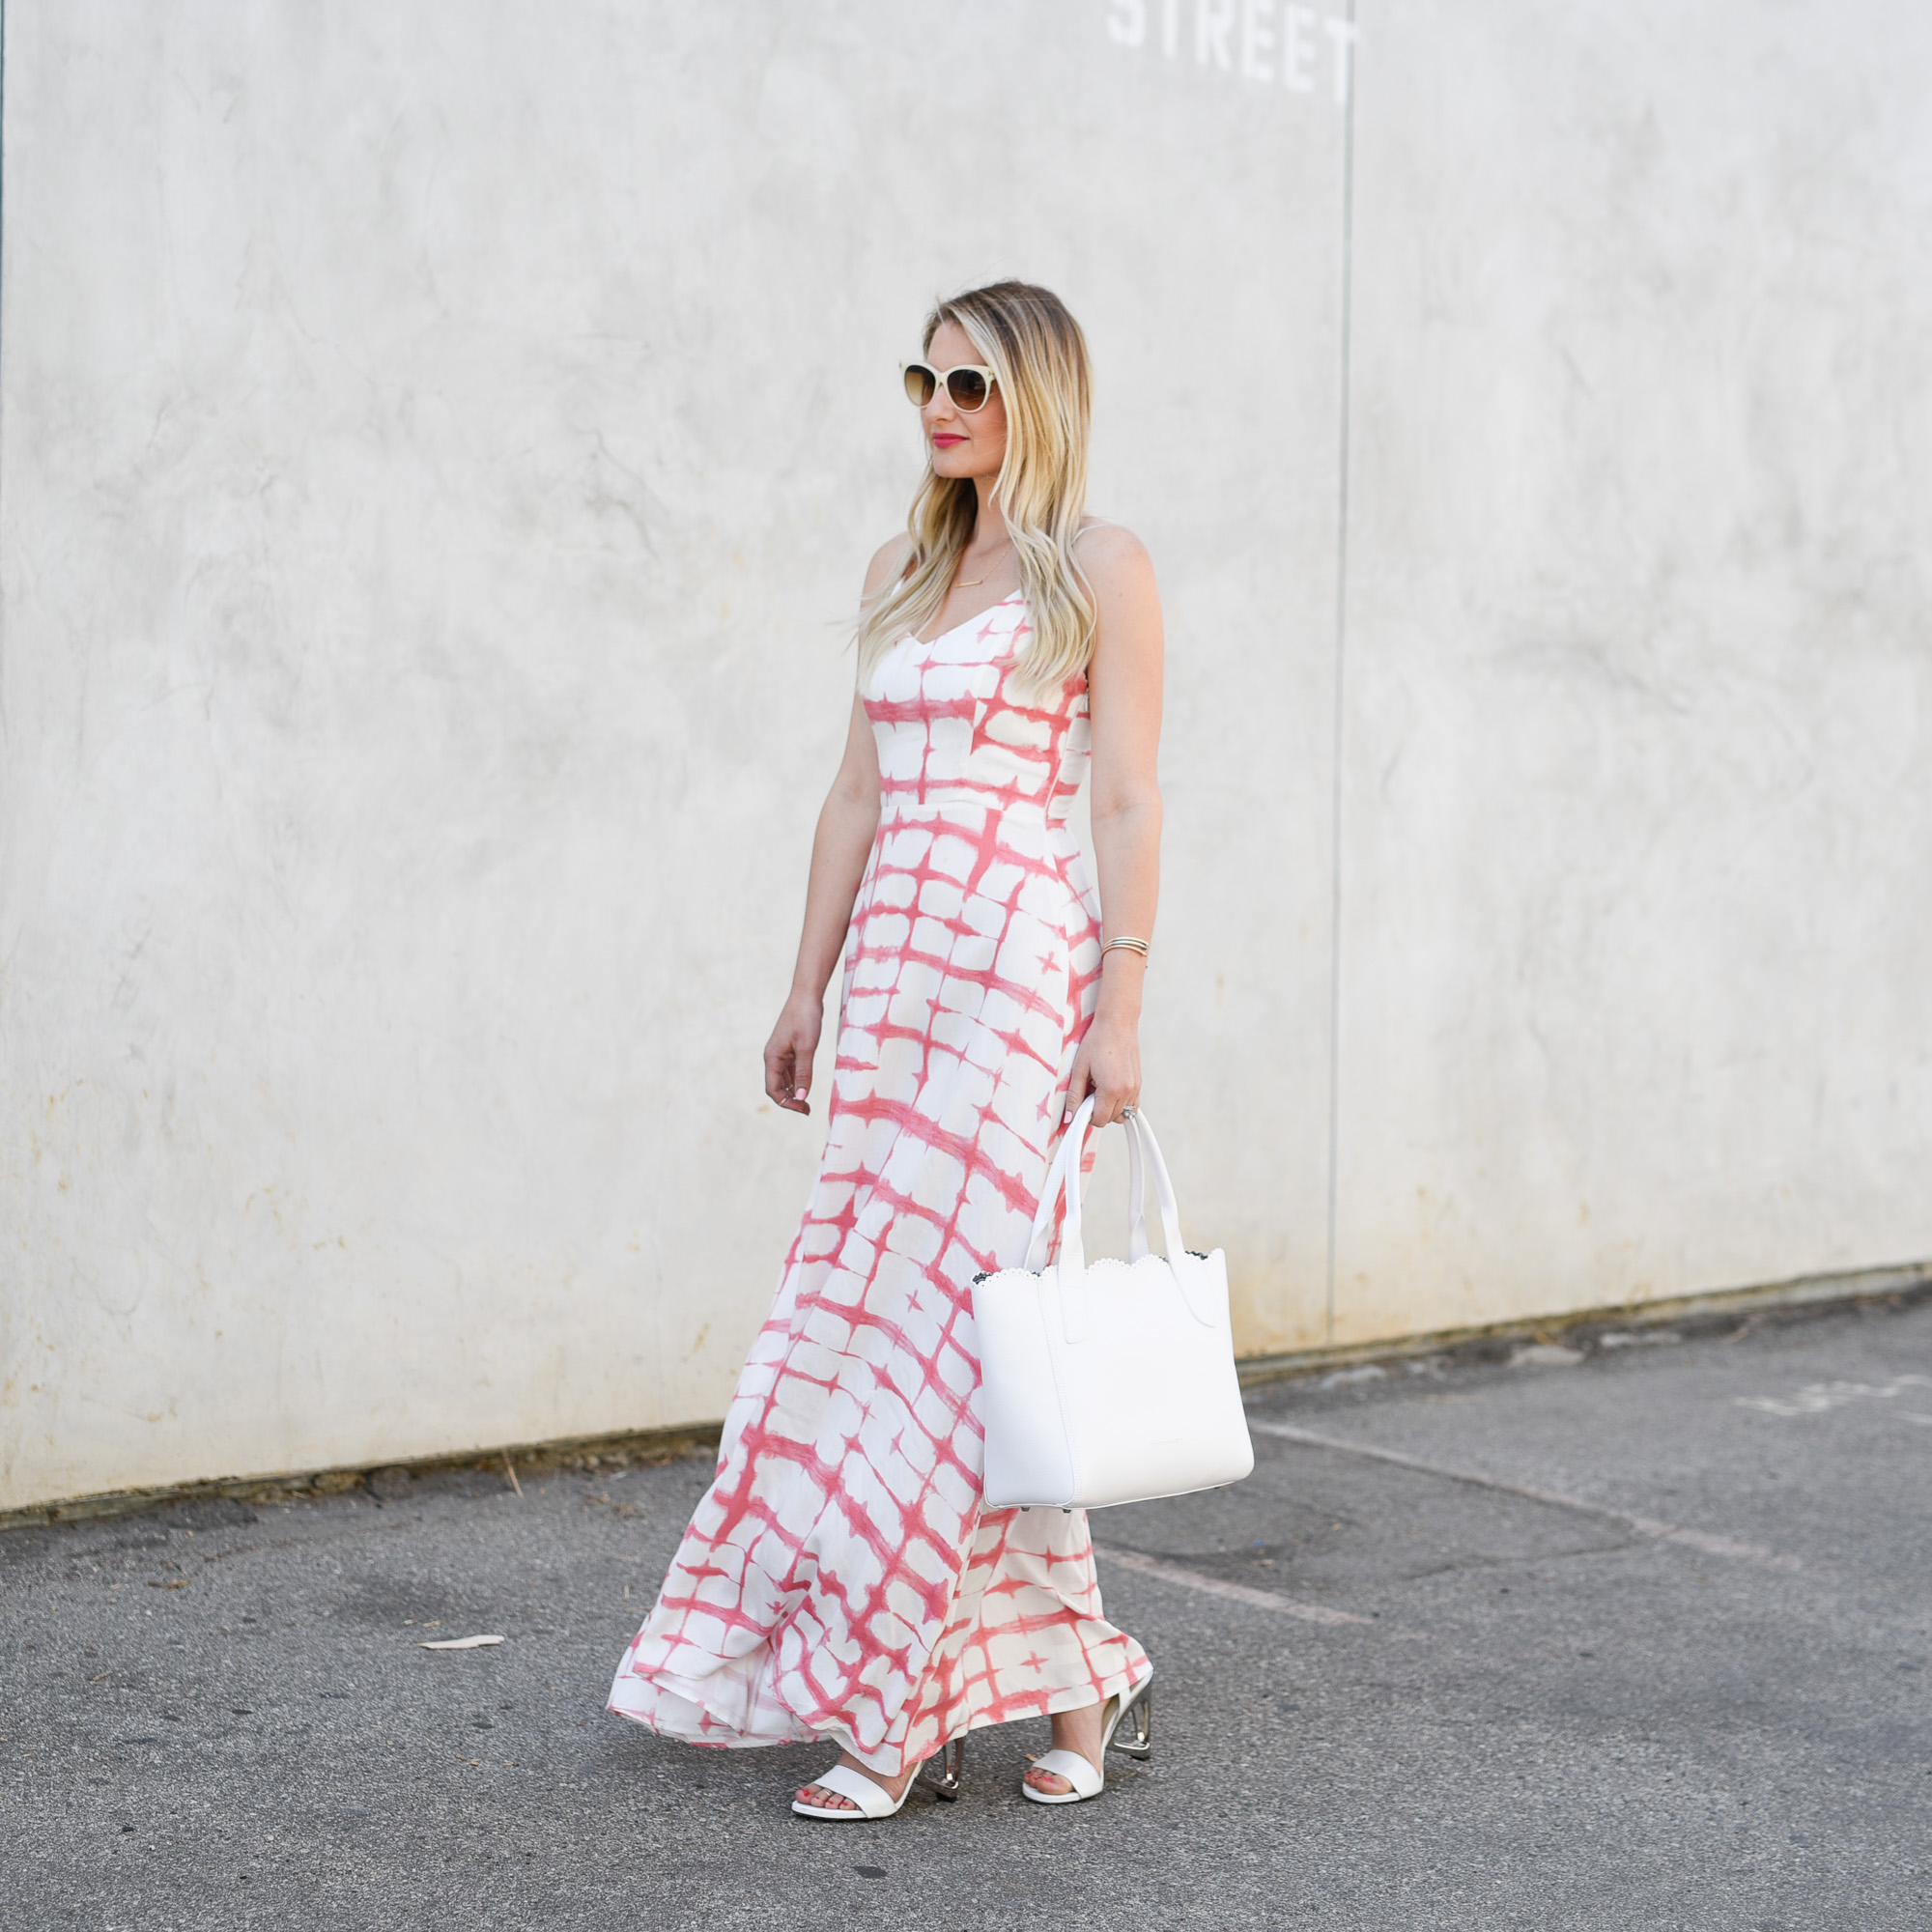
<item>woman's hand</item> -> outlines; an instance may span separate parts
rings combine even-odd
[[[1120,1120],[1122,1109],[1138,1103],[1141,1076],[1137,1023],[1132,1020],[1099,1011],[1091,1024],[1072,1066],[1065,1117],[1069,1120],[1091,1090],[1096,1095],[1092,1124],[1097,1128]]]
[[[765,1093],[780,1108],[808,1115],[811,1112],[807,1099],[810,1089],[812,1065],[823,1023],[823,999],[794,988],[763,1051]]]

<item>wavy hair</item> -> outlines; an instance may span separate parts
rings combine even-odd
[[[1026,691],[1048,692],[1086,669],[1093,653],[1095,607],[1071,548],[1083,518],[1088,480],[1091,380],[1087,343],[1078,324],[1059,298],[1043,288],[1007,280],[938,301],[924,323],[923,346],[926,351],[943,323],[957,324],[994,373],[1007,414],[1008,441],[996,487],[997,502],[1015,551],[1021,590],[1028,608],[1032,635],[1016,660],[1017,680]],[[913,500],[907,526],[913,547],[903,574],[863,611],[856,636],[862,683],[895,643],[923,628],[940,611],[976,523],[978,498],[974,479],[940,477],[932,469],[928,467]]]

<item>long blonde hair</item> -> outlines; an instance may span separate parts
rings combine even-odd
[[[1008,280],[938,301],[923,327],[924,349],[944,323],[957,324],[994,373],[1007,414],[1008,441],[996,486],[997,501],[1014,549],[1032,634],[1016,661],[1018,683],[1031,692],[1052,691],[1086,668],[1092,657],[1096,611],[1071,548],[1082,524],[1087,487],[1091,399],[1090,362],[1083,331],[1060,298],[1043,288]],[[923,628],[939,612],[975,526],[978,498],[973,479],[940,477],[932,471],[929,464],[907,517],[912,548],[903,575],[862,612],[857,637],[861,682],[895,643]]]

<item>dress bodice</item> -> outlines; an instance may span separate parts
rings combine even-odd
[[[1014,693],[1012,663],[1031,634],[1026,606],[1018,593],[927,642],[907,636],[876,667],[860,693],[877,743],[884,817],[916,815],[921,808],[967,805],[1064,821],[1086,774],[1090,746],[1086,677],[1071,678],[1055,694],[1021,696]]]

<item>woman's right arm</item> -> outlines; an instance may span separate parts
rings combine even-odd
[[[855,694],[844,756],[820,813],[814,837],[805,916],[791,990],[763,1053],[766,1094],[782,1109],[808,1115],[813,1060],[822,1030],[824,992],[843,952],[854,903],[875,836],[880,812],[880,778],[875,741],[862,702]],[[902,569],[908,540],[899,536],[876,553],[867,577],[863,597],[869,603]]]

